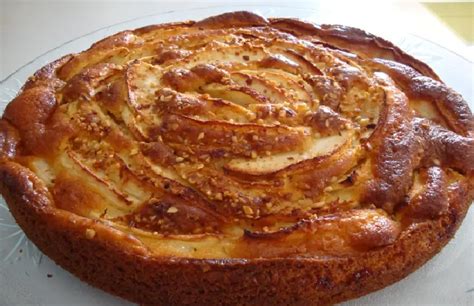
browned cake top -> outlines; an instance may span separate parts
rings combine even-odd
[[[264,19],[254,15],[231,26],[223,26],[225,15],[200,21],[155,26],[119,33],[95,44],[87,51],[66,57],[45,67],[30,79],[19,96],[9,104],[0,123],[0,151],[4,159],[12,159],[30,168],[45,183],[51,194],[56,208],[96,220],[138,240],[155,255],[203,258],[233,258],[351,255],[394,243],[402,232],[415,223],[436,218],[447,212],[453,190],[460,184],[472,184],[474,165],[473,117],[462,97],[445,86],[429,68],[385,41],[362,39],[361,32],[336,26],[320,27],[284,19]],[[95,231],[91,228],[85,235],[94,237]]]

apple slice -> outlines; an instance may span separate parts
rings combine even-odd
[[[302,152],[296,151],[280,153],[274,155],[258,157],[254,159],[240,158],[231,160],[225,167],[227,169],[237,173],[255,175],[266,175],[277,172],[306,160],[308,160],[327,155],[334,151],[348,141],[354,134],[352,131],[344,131],[340,134],[319,138],[321,137],[314,137],[309,145],[309,148]]]

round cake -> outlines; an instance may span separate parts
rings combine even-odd
[[[0,123],[0,190],[18,224],[43,253],[85,282],[136,303],[147,305],[327,305],[358,297],[402,279],[436,254],[453,237],[474,197],[474,119],[465,100],[441,81],[431,68],[385,40],[358,29],[337,25],[319,25],[288,18],[264,18],[249,12],[232,12],[196,21],[162,24],[117,33],[96,43],[84,52],[68,55],[36,71],[6,108]]]

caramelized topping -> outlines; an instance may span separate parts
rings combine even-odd
[[[339,256],[361,252],[392,244],[409,224],[439,217],[447,212],[449,205],[449,186],[472,176],[474,161],[473,119],[462,98],[446,88],[426,66],[416,64],[419,70],[383,58],[373,58],[365,47],[369,42],[362,39],[351,54],[340,28],[331,35],[326,28],[295,26],[293,31],[286,20],[269,20],[253,15],[241,21],[235,13],[231,18],[236,26],[222,29],[218,24],[225,14],[202,21],[122,32],[93,45],[91,49],[64,59],[41,71],[29,81],[23,92],[9,104],[0,123],[0,160],[14,159],[28,166],[46,183],[57,207],[85,217],[92,218],[135,236],[156,253],[165,256],[206,257],[275,257],[303,255]],[[96,233],[91,229],[83,234],[89,239],[95,239]],[[321,40],[308,39],[313,34]]]

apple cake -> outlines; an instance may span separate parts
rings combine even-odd
[[[337,25],[319,25],[288,18],[264,18],[249,12],[231,12],[201,20],[153,25],[112,35],[92,45],[87,51],[65,56],[43,67],[27,80],[19,94],[8,104],[0,122],[0,190],[16,220],[28,237],[52,260],[87,283],[134,302],[149,305],[326,305],[361,296],[402,279],[440,251],[456,232],[474,196],[474,119],[464,98],[444,84],[431,68],[385,40],[355,28]]]

